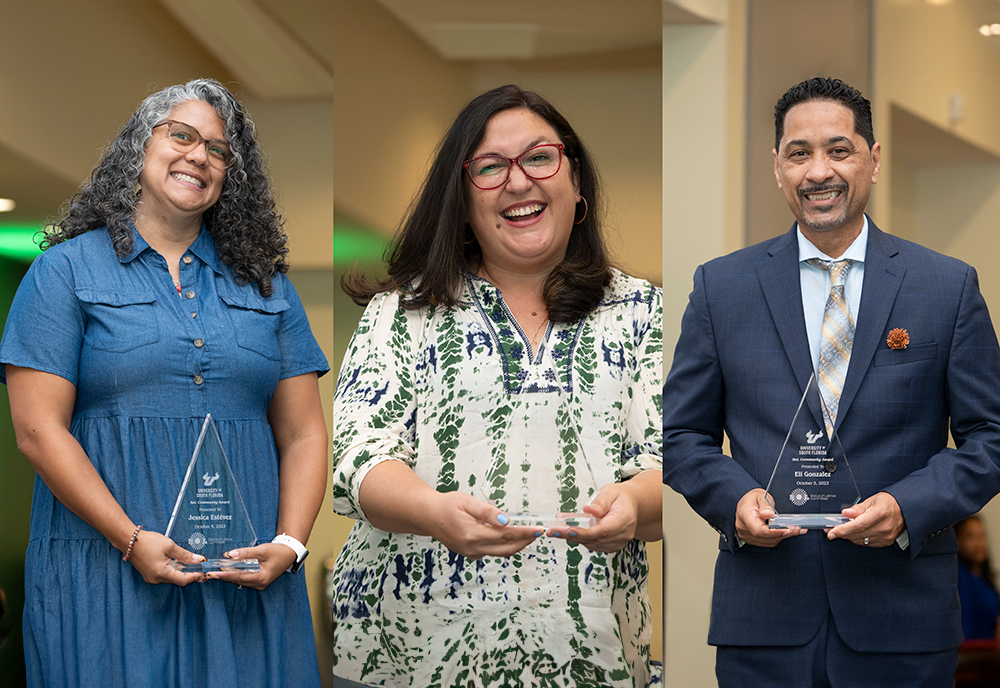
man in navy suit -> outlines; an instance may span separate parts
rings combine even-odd
[[[708,642],[718,647],[716,669],[720,687],[752,688],[806,686],[875,687],[951,686],[962,635],[956,582],[957,542],[951,524],[977,511],[1000,490],[1000,348],[973,267],[880,231],[864,212],[880,168],[881,147],[874,139],[869,101],[840,80],[815,78],[791,88],[775,106],[774,174],[796,220],[789,233],[699,266],[664,392],[664,480],[720,533]],[[849,352],[833,422],[861,493],[861,502],[842,511],[851,521],[827,530],[770,529],[767,522],[774,514],[763,494],[810,375],[821,370],[832,279],[813,259],[850,262],[840,295],[850,316]],[[731,457],[722,453],[723,432],[729,437]],[[948,448],[949,427],[956,447]]]

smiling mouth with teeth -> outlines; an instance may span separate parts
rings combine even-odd
[[[818,193],[804,193],[805,198],[811,201],[821,201],[833,199],[843,193],[839,190],[832,190]]]
[[[205,188],[205,183],[194,177],[183,173],[175,172],[170,175],[178,180],[190,183],[195,185],[201,188]]]
[[[507,219],[518,220],[528,219],[536,216],[542,212],[547,206],[539,203],[521,207],[502,212],[501,216]]]

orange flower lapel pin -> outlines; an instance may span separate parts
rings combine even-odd
[[[890,349],[906,349],[910,340],[908,332],[904,329],[900,328],[896,328],[891,330],[888,334],[886,342]]]

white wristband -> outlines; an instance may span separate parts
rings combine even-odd
[[[296,573],[308,553],[308,551],[304,545],[295,538],[284,533],[276,536],[271,542],[275,544],[282,544],[287,546],[295,552],[296,560],[286,571]]]

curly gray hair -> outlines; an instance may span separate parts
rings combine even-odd
[[[139,199],[136,190],[153,126],[165,119],[173,109],[183,102],[201,100],[212,106],[224,124],[224,132],[232,151],[220,199],[203,215],[205,223],[221,260],[233,270],[239,283],[255,282],[261,295],[268,296],[272,291],[271,279],[275,274],[287,272],[287,238],[282,229],[283,220],[277,212],[263,156],[257,143],[254,124],[238,100],[220,83],[212,79],[197,79],[184,84],[168,87],[148,96],[139,106],[106,151],[90,177],[64,207],[62,218],[46,226],[41,244],[43,250],[91,230],[106,227],[118,256],[127,255],[133,248],[132,219]]]

